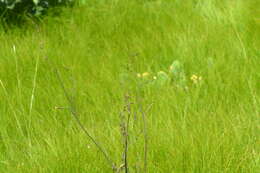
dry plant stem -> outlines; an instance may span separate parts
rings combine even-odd
[[[140,103],[140,111],[142,115],[143,125],[144,142],[144,173],[147,173],[147,160],[148,144],[148,136],[147,131],[146,116],[147,112],[149,111],[153,104],[150,104],[150,105],[146,110],[145,112],[143,109],[142,103]]]
[[[115,172],[116,168],[114,162],[112,160],[105,151],[96,140],[92,137],[88,131],[83,125],[79,119],[78,116],[78,114],[72,100],[69,96],[61,79],[59,72],[55,69],[55,73],[59,81],[66,98],[69,104],[69,109],[72,115],[81,129],[85,134],[96,146],[101,152],[104,156],[107,161],[111,166],[113,171]]]
[[[146,123],[145,114],[143,110],[142,103],[140,105],[140,110],[142,115],[143,125],[144,142],[144,173],[148,172],[147,171],[147,150],[148,146],[147,142],[148,143],[146,127]]]
[[[120,112],[120,120],[121,118],[120,123],[120,131],[122,138],[123,145],[122,160],[123,164],[120,164],[123,166],[120,168],[118,168],[118,172],[121,172],[124,168],[125,170],[125,140],[126,128],[125,113],[125,107],[126,107],[125,105],[122,112]]]
[[[126,93],[124,96],[124,105],[123,110],[120,114],[121,121],[120,124],[121,133],[123,141],[123,146],[122,159],[124,172],[127,173],[129,172],[128,163],[128,155],[129,137],[129,125],[131,114],[131,105],[130,98],[129,94]],[[121,170],[120,168],[119,172]]]
[[[129,125],[131,113],[131,106],[130,97],[127,93],[125,96],[126,107],[127,115],[127,119],[125,131],[125,143],[124,154],[125,158],[124,156],[125,168],[125,173],[128,173],[128,139],[129,133],[128,135],[129,129]]]

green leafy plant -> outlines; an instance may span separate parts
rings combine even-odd
[[[183,65],[180,61],[176,60],[175,60],[170,67],[169,72],[172,80],[179,86],[184,87],[186,84],[186,78],[184,69]]]
[[[163,71],[159,71],[156,75],[153,76],[149,74],[151,73],[145,72],[141,74],[139,72],[136,77],[140,80],[138,81],[147,85],[153,86],[158,88],[169,84],[172,84],[179,87],[185,87],[187,83],[186,82],[186,77],[184,68],[182,63],[177,60],[175,60],[170,67],[169,72],[167,73]]]
[[[188,82],[183,64],[179,61],[175,59],[171,65],[168,72],[169,73],[162,71],[157,72],[157,74],[153,76],[150,73],[146,72],[142,73],[137,73],[137,83],[141,84],[143,86],[149,86],[157,88],[160,88],[169,85],[175,86],[179,88],[186,89],[187,89]],[[190,83],[196,86],[200,86],[201,85],[202,77],[195,74],[193,74],[190,78]],[[128,81],[128,86],[129,85],[131,85],[129,83],[134,83],[129,79],[132,79],[129,74],[127,79],[125,76],[125,82]]]
[[[20,17],[26,15],[35,16],[39,16],[46,13],[46,12],[49,8],[54,7],[73,4],[78,1],[76,0],[0,0],[0,12],[1,20],[3,20],[14,21],[19,20]]]
[[[170,78],[168,74],[163,71],[159,71],[157,74],[157,76],[154,76],[153,80],[154,78],[153,85],[156,85],[154,86],[159,87],[163,86],[167,84],[169,84],[170,80]]]

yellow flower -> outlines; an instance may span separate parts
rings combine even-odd
[[[155,76],[152,78],[155,80],[158,78]]]
[[[142,75],[142,77],[146,77],[150,75],[149,74],[148,72],[144,72]]]
[[[173,70],[173,66],[171,65],[169,68],[170,71]]]
[[[143,76],[139,73],[137,73],[137,77],[139,78]]]
[[[196,84],[203,79],[202,78],[201,76],[193,75],[192,75],[190,79],[191,79],[194,84]]]
[[[198,78],[198,76],[194,75],[192,75],[190,79],[193,81],[196,81]]]

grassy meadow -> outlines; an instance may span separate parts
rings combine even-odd
[[[88,0],[85,5],[63,10],[62,15],[57,17],[47,16],[37,25],[29,19],[26,27],[15,27],[7,32],[0,26],[0,173],[105,173],[112,172],[111,165],[93,142],[84,132],[71,113],[75,115],[88,132],[103,149],[117,167],[123,164],[122,155],[127,152],[128,172],[145,173],[256,173],[260,170],[260,138],[260,22],[260,5],[257,0],[121,0]],[[170,65],[177,60],[181,65],[184,82],[179,82],[173,74],[171,80],[160,85],[153,85],[159,78],[159,70],[169,74]],[[124,144],[126,136],[122,135],[127,123],[128,129],[128,151],[124,152]]]

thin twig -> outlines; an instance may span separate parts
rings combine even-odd
[[[131,113],[131,102],[129,101],[130,97],[127,93],[125,96],[126,107],[127,111],[127,119],[125,133],[125,148],[124,153],[125,159],[124,157],[125,167],[125,173],[128,173],[128,142],[129,138],[128,140],[129,134],[128,135],[129,131],[129,125]]]
[[[65,96],[67,101],[69,104],[69,109],[71,113],[71,114],[74,118],[81,129],[84,133],[94,144],[103,155],[108,163],[109,165],[110,163],[113,172],[117,172],[117,168],[116,165],[108,155],[98,142],[92,137],[88,131],[81,122],[79,118],[78,119],[78,114],[76,110],[76,108],[65,87],[62,80],[60,75],[57,69],[57,68],[54,67],[54,71],[60,84]],[[40,48],[43,50],[45,46],[43,41],[41,46],[40,44]],[[45,57],[47,62],[50,66],[51,68],[51,63],[47,57]]]
[[[124,172],[127,173],[129,172],[128,160],[128,156],[129,138],[129,126],[131,114],[132,113],[131,108],[131,103],[129,94],[126,93],[124,96],[124,105],[123,110],[120,114],[121,121],[120,124],[121,133],[123,141],[122,161],[123,163]]]
[[[114,172],[116,169],[115,164],[98,142],[92,137],[88,131],[81,122],[78,117],[78,114],[72,100],[68,94],[68,92],[66,90],[59,73],[57,69],[55,69],[55,73],[58,79],[64,93],[67,100],[69,104],[69,109],[72,115],[81,129],[85,134],[96,146],[101,152],[104,156],[107,161],[111,166]]]

